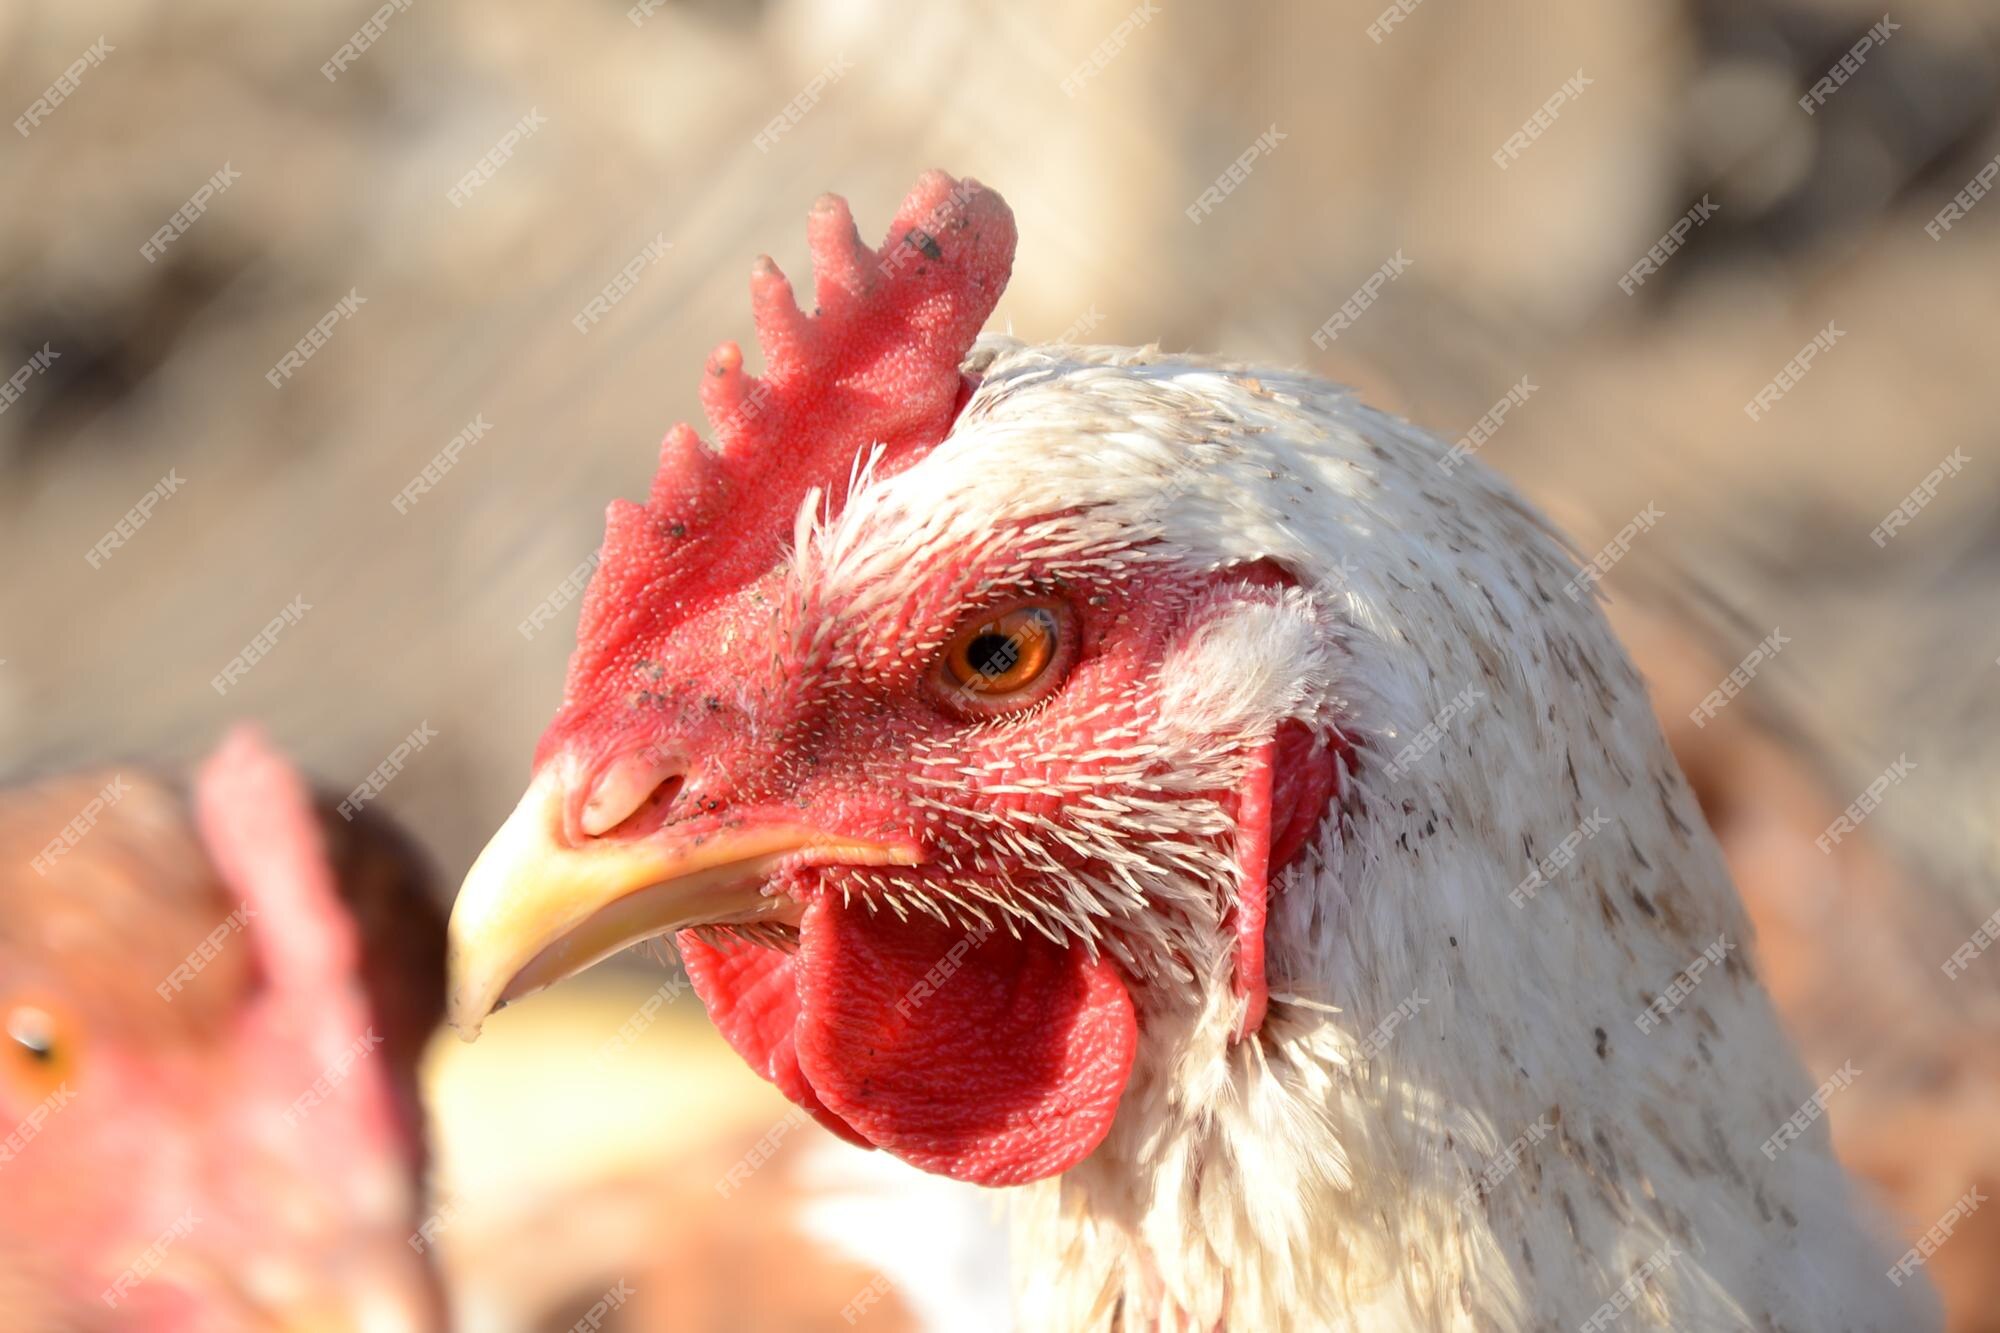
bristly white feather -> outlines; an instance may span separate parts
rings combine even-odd
[[[1484,467],[1443,468],[1443,445],[1316,379],[1140,350],[1025,346],[990,337],[974,353],[985,378],[949,436],[918,464],[885,479],[860,466],[845,508],[829,521],[802,512],[790,579],[799,598],[862,619],[896,610],[902,572],[977,550],[1057,565],[1079,580],[1114,580],[1163,561],[1204,570],[1269,559],[1291,571],[1299,589],[1227,610],[1178,653],[1152,734],[1106,737],[1103,792],[1218,791],[1240,774],[1242,745],[1287,717],[1342,729],[1362,753],[1315,845],[1273,887],[1267,936],[1273,1008],[1257,1038],[1238,1045],[1224,915],[1234,895],[1226,811],[1212,802],[1106,801],[1082,775],[1064,792],[1063,822],[995,816],[987,842],[1026,862],[1057,838],[1115,867],[1111,882],[1072,882],[1069,901],[1036,908],[985,870],[928,906],[960,922],[985,917],[1106,948],[1139,975],[1140,1054],[1110,1136],[1067,1176],[1016,1192],[1018,1326],[1038,1329],[1481,1330],[1662,1329],[1919,1330],[1937,1323],[1927,1291],[1888,1283],[1882,1249],[1832,1158],[1823,1121],[1771,1161],[1758,1148],[1813,1092],[1740,952],[1648,1035],[1634,1019],[1719,933],[1741,941],[1748,929],[1713,840],[1655,725],[1641,684],[1593,603],[1564,595],[1577,564],[1543,519]],[[1610,821],[1520,907],[1508,897],[1534,866],[1600,811]],[[1548,1127],[1513,1170],[1478,1182],[1529,1126]]]

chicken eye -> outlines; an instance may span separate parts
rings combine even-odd
[[[962,713],[985,714],[1012,710],[1041,699],[1060,684],[1072,654],[1074,631],[1067,605],[1053,601],[1031,601],[979,612],[966,620],[945,645],[933,683],[948,704]]]
[[[54,1027],[53,1019],[43,1010],[26,1006],[13,1010],[9,1015],[7,1025],[8,1035],[29,1058],[44,1063],[51,1062],[55,1054]]]
[[[46,1095],[69,1074],[72,1061],[70,1046],[63,1036],[59,1020],[48,1010],[33,1004],[19,1004],[7,1011],[5,1023],[10,1080],[34,1098]]]

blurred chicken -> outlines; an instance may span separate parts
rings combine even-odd
[[[0,1233],[0,1328],[48,1333],[240,1333],[280,1329],[351,1333],[424,1333],[444,1326],[436,1281],[407,1239],[415,1228],[426,1149],[413,1067],[442,1008],[442,921],[425,890],[427,875],[408,843],[373,819],[340,820],[254,732],[240,731],[200,769],[191,796],[170,782],[128,770],[75,774],[0,794]]]

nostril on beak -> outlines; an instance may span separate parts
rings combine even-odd
[[[630,831],[640,831],[637,825],[661,823],[676,800],[684,783],[684,772],[680,763],[641,755],[618,761],[603,773],[582,806],[577,825],[586,836],[597,837],[632,826]]]

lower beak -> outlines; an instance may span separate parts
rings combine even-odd
[[[864,865],[909,864],[914,858],[886,846],[830,836],[808,824],[752,821],[690,837],[668,828],[648,837],[624,840],[599,838],[572,845],[564,832],[565,793],[559,764],[550,764],[532,782],[520,803],[475,861],[459,893],[449,924],[449,1021],[467,1041],[476,1038],[486,1016],[504,1004],[553,984],[637,942],[695,925],[744,923],[785,918],[794,904],[763,892],[764,881],[781,862],[808,853],[814,862]]]

